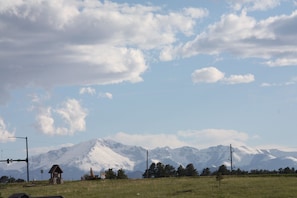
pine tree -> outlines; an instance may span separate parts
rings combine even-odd
[[[115,178],[120,179],[126,179],[129,177],[124,173],[126,172],[122,169],[119,169],[117,172],[117,177]]]
[[[171,177],[176,176],[176,171],[174,167],[168,164],[165,166],[165,177]]]
[[[143,174],[143,178],[151,178],[156,176],[156,164],[154,163],[152,163],[149,168],[149,169],[144,172]]]
[[[156,166],[156,172],[155,176],[156,178],[165,177],[165,169],[164,165],[160,162],[158,162]]]
[[[222,175],[226,175],[230,174],[230,172],[225,165],[221,165],[218,170],[218,172],[222,174]]]
[[[107,169],[109,170],[105,171],[105,178],[108,179],[116,179],[116,173],[111,169]]]
[[[186,171],[182,165],[180,165],[177,170],[177,176],[181,177],[186,176]]]
[[[186,168],[186,176],[198,176],[198,171],[195,169],[193,164],[191,163],[187,165]]]
[[[210,169],[207,167],[208,168],[204,168],[201,174],[201,176],[207,176],[211,175]]]
[[[155,177],[156,173],[156,164],[154,163],[153,162],[150,166],[149,171],[148,169],[149,173],[149,178]]]

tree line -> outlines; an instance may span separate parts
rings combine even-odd
[[[123,169],[120,169],[116,171],[112,171],[114,170],[111,168],[110,168],[104,172],[104,180],[105,179],[128,179],[128,177]],[[99,178],[99,176],[98,175],[94,175],[92,171],[90,171],[90,174],[86,174],[80,179],[83,180],[88,180],[103,179],[103,178]]]
[[[207,176],[230,175],[274,175],[278,174],[287,175],[293,175],[297,174],[297,169],[296,171],[294,167],[290,168],[291,167],[280,168],[277,170],[255,169],[248,171],[243,170],[239,169],[240,168],[231,171],[225,165],[221,165],[218,169],[213,171],[209,168],[204,168],[200,174],[198,172],[192,163],[189,164],[184,167],[181,164],[177,169],[171,165],[167,164],[165,165],[160,162],[157,163],[152,163],[149,168],[142,174],[143,178],[151,178],[172,177]],[[112,171],[114,170],[110,168],[105,171],[105,179],[128,179],[128,177],[123,169],[120,169],[116,171]],[[10,183],[25,182],[25,179],[15,179],[14,177],[2,176],[0,178],[0,183]],[[98,179],[99,176],[93,177],[87,174],[82,178],[87,180],[94,179]]]
[[[116,172],[112,170],[114,169],[109,168],[111,169],[106,170],[105,173],[105,179],[127,179],[128,177],[123,169],[120,169]]]
[[[181,164],[176,170],[172,165],[166,164],[168,165],[165,165],[160,162],[156,163],[152,163],[148,169],[146,169],[142,176],[144,177],[142,178],[150,178],[171,177],[175,177],[196,176],[208,176],[229,175],[256,175],[271,174],[269,175],[276,174],[297,174],[297,169],[296,171],[294,167],[290,168],[288,167],[284,168],[280,168],[276,170],[254,169],[249,171],[241,170],[242,169],[229,170],[226,165],[221,165],[218,169],[213,171],[209,168],[204,168],[200,174],[198,172],[192,163],[189,164],[184,167]]]
[[[160,162],[156,163],[152,163],[148,169],[147,168],[143,174],[143,178],[154,178],[167,177],[171,177],[180,176],[178,177],[187,176],[198,176],[198,171],[197,171],[192,163],[189,164],[185,167],[184,168],[181,164],[176,170],[172,165],[166,164],[168,165],[165,165]]]
[[[17,179],[13,178],[15,177],[1,176],[0,179],[0,183],[18,183],[25,182],[25,180],[23,179],[19,179],[21,178]]]

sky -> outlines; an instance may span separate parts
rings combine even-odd
[[[243,145],[260,148],[281,148],[297,150],[295,135],[297,124],[297,0],[189,0],[185,1],[153,0],[149,1],[127,0],[102,1],[96,0],[13,0],[0,2],[0,140],[1,160],[11,156],[22,157],[24,153],[25,143],[24,139],[11,137],[28,137],[30,155],[96,138],[110,139],[126,144],[151,148],[167,146],[174,148],[185,146],[200,148],[218,145]]]

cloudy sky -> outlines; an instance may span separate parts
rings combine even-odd
[[[297,126],[297,0],[189,0],[185,1],[157,0],[146,1],[130,0],[105,1],[93,0],[13,0],[0,2],[0,139],[1,158],[6,158],[19,148],[24,148],[24,141],[13,137],[28,137],[31,153],[70,144],[74,144],[95,138],[110,138],[123,143],[151,148],[159,146],[169,146],[173,148],[187,145],[201,148],[221,144],[245,145],[255,147],[281,147],[297,149],[295,137]]]

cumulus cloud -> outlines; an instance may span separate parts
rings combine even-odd
[[[193,18],[202,18],[208,16],[209,13],[207,9],[195,8],[184,8],[183,10],[185,14],[191,16]]]
[[[0,142],[14,141],[12,140],[15,140],[10,138],[15,136],[15,132],[14,131],[10,131],[8,130],[4,121],[3,118],[0,117]]]
[[[57,130],[57,132],[54,126],[54,118],[52,116],[52,109],[49,107],[45,108],[39,108],[40,112],[37,116],[36,118],[37,124],[37,129],[41,131],[42,133],[50,135],[51,134],[59,134],[59,131],[61,130]]]
[[[189,57],[201,54],[207,54],[212,55],[225,53],[229,53],[237,57],[246,58],[260,58],[266,60],[266,64],[269,66],[295,66],[296,64],[297,42],[295,37],[296,33],[296,28],[291,28],[297,26],[297,11],[295,11],[289,15],[281,15],[261,20],[257,20],[253,17],[248,15],[244,10],[239,14],[234,13],[222,15],[220,20],[211,25],[209,25],[205,31],[197,35],[195,39],[178,46],[170,46],[164,49],[160,54],[160,58],[163,60],[170,60],[181,57]]]
[[[212,67],[208,67],[206,68],[198,69],[193,72],[192,75],[192,81],[195,83],[202,83],[200,82],[209,83],[214,83],[219,81],[223,79],[225,75],[225,74],[217,69],[218,68]]]
[[[228,84],[232,84],[249,83],[253,82],[255,80],[254,75],[250,74],[242,75],[232,75],[228,77],[225,76],[225,73],[221,72],[221,71],[214,67],[205,67],[207,68],[198,69],[193,72],[191,76],[192,76],[192,79],[193,83],[215,83],[220,81],[221,82]]]
[[[109,84],[127,82],[133,83],[142,81],[142,75],[148,68],[147,59],[145,54],[149,54],[150,50],[158,50],[177,41],[177,35],[183,34],[187,36],[192,35],[197,17],[205,17],[208,11],[202,9],[188,9],[178,12],[163,13],[159,7],[135,4],[131,5],[126,3],[122,4],[109,1],[90,1],[68,0],[54,1],[40,0],[28,1],[0,1],[0,16],[1,20],[0,29],[0,57],[2,65],[0,69],[0,102],[3,103],[9,100],[9,92],[13,89],[31,86],[46,88],[63,85],[88,85]]]
[[[87,115],[87,110],[83,108],[77,100],[73,99],[69,99],[63,103],[61,107],[57,108],[47,107],[38,107],[39,112],[36,118],[37,123],[36,124],[37,130],[47,135],[72,135],[77,132],[85,131],[86,125],[85,119]],[[61,118],[63,122],[58,127],[55,121],[55,117]]]

